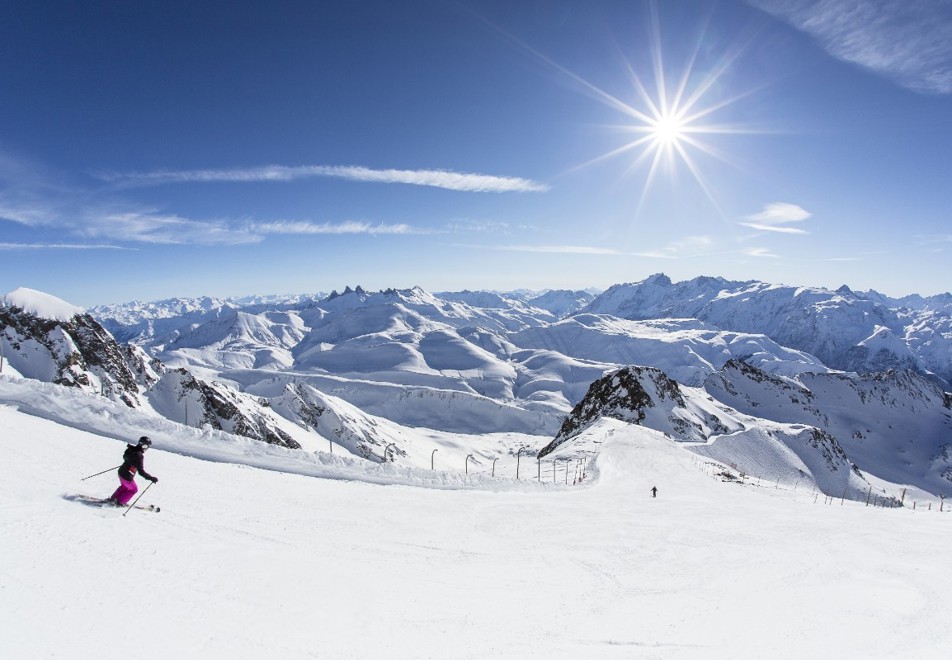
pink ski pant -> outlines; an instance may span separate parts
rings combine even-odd
[[[114,493],[113,492],[112,498],[117,500],[121,504],[126,504],[136,493],[138,489],[134,481],[128,481],[120,477],[120,485]]]

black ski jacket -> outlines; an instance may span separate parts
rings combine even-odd
[[[137,445],[128,444],[123,456],[123,463],[118,471],[119,477],[127,481],[132,481],[137,473],[147,479],[151,480],[154,478],[144,468],[143,464],[144,454],[143,448]]]

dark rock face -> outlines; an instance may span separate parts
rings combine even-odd
[[[135,408],[142,406],[140,396],[153,388],[166,371],[160,360],[151,358],[140,348],[133,346],[120,346],[110,334],[88,314],[76,314],[67,321],[42,318],[14,306],[0,306],[0,331],[5,349],[5,358],[25,376],[65,386],[78,388],[116,400]],[[175,372],[180,384],[180,400],[191,392],[197,395],[201,408],[201,423],[242,436],[291,448],[300,448],[299,444],[254,405],[239,405],[242,400],[240,393],[196,379],[183,368]]]
[[[197,379],[185,369],[178,369],[171,372],[168,376],[179,379],[178,398],[181,403],[186,399],[194,402],[197,397],[200,406],[198,424],[257,440],[294,449],[300,449],[301,445],[286,432],[279,428],[265,412],[258,413],[257,409],[260,405],[241,405],[241,397],[236,391]],[[189,415],[197,414],[194,410]]]
[[[121,401],[131,407],[137,407],[140,389],[136,377],[126,361],[126,355],[110,334],[88,314],[77,314],[68,321],[40,318],[17,307],[0,307],[0,332],[13,353],[6,356],[13,363],[29,364],[34,371],[33,377],[66,386],[88,389]]]
[[[655,396],[659,403],[668,402],[675,406],[684,406],[684,401],[678,384],[658,369],[646,367],[629,366],[607,375],[592,383],[587,393],[564,421],[555,439],[539,453],[539,457],[543,457],[602,416],[606,416],[637,424],[645,420],[647,409],[655,407]],[[652,394],[645,388],[645,383],[649,384]]]

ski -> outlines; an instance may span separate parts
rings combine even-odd
[[[93,506],[101,508],[114,508],[118,510],[126,510],[133,508],[144,511],[159,512],[161,508],[153,504],[129,506],[115,506],[109,498],[102,498],[76,494],[68,494],[63,496],[66,500],[77,502],[89,506]]]

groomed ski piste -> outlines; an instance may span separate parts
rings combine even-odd
[[[711,464],[656,432],[605,418],[591,427],[576,445],[595,449],[581,485],[536,480],[536,461],[523,458],[521,478],[516,480],[507,459],[493,478],[485,462],[473,473],[368,462],[322,452],[292,451],[221,433],[191,429],[85,395],[63,396],[61,387],[1,376],[0,386],[0,658],[101,658],[130,653],[139,658],[811,658],[946,658],[952,641],[952,573],[948,565],[952,519],[939,505],[886,509],[829,499],[812,491],[728,482],[712,477]],[[139,502],[161,506],[161,513],[82,506],[70,496],[107,497],[117,485],[114,471],[83,481],[83,477],[118,463],[125,443],[144,433],[154,438],[145,466],[160,479]],[[422,428],[419,441],[437,442]]]

